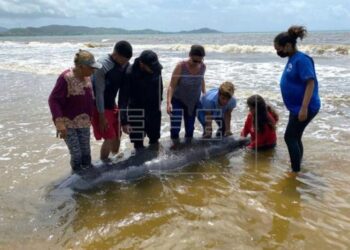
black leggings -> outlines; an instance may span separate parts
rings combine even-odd
[[[284,135],[284,138],[287,145],[290,157],[291,163],[291,165],[293,172],[298,172],[300,171],[300,167],[303,156],[303,151],[302,136],[305,129],[312,119],[316,116],[317,112],[312,113],[309,110],[307,119],[301,123],[298,119],[298,115],[295,115],[290,113],[289,118],[288,124]]]

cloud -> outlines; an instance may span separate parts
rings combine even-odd
[[[68,17],[67,13],[62,5],[55,1],[31,1],[25,0],[21,1],[15,0],[0,0],[0,17],[4,18],[9,17],[29,18],[48,17]]]
[[[83,0],[62,0],[58,1],[54,0],[0,0],[0,18],[6,18],[10,17],[15,18],[41,18],[45,17],[68,18],[90,17],[119,18],[134,15],[132,14],[141,13],[145,14],[157,11],[158,9],[157,5],[161,5],[162,1],[158,0],[143,1],[139,0],[121,0],[117,1],[113,0],[91,0],[87,1]]]
[[[334,16],[339,18],[344,17],[350,18],[350,8],[347,8],[340,4],[332,6],[331,10],[331,14]]]
[[[67,24],[108,27],[119,27],[131,29],[151,28],[169,31],[182,30],[204,27],[208,27],[225,31],[266,31],[283,29],[292,24],[301,24],[313,29],[342,28],[347,27],[350,22],[350,0],[344,0],[299,0],[292,1],[288,0],[117,0],[15,0],[0,0],[0,25],[9,24],[8,26],[39,26],[51,24]]]

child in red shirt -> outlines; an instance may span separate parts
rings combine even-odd
[[[256,149],[258,150],[274,148],[276,144],[277,139],[276,132],[276,124],[278,120],[278,116],[271,106],[267,105],[264,99],[259,95],[254,95],[247,98],[247,103],[250,112],[247,116],[244,127],[241,133],[241,137],[246,137],[250,134],[251,138],[251,142],[247,147],[251,149]]]

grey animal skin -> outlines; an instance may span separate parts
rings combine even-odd
[[[148,175],[160,175],[178,171],[189,165],[197,163],[202,160],[206,160],[215,157],[229,153],[248,144],[250,140],[244,139],[235,139],[233,136],[220,139],[193,139],[189,142],[184,141],[175,143],[168,141],[162,141],[157,145],[153,145],[138,151],[137,152],[115,162],[103,163],[95,163],[93,167],[72,174],[55,185],[55,189],[69,188],[73,190],[88,190],[100,184],[108,182],[120,182],[137,180]]]

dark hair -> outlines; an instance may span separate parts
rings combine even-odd
[[[131,44],[129,42],[125,41],[120,41],[116,43],[114,47],[114,52],[116,52],[120,55],[124,57],[129,59],[131,58],[133,53]]]
[[[199,45],[192,45],[189,53],[190,56],[195,56],[204,57],[205,55],[205,50],[203,46]]]
[[[297,40],[299,37],[301,41],[307,34],[307,31],[305,27],[303,26],[291,26],[288,30],[287,32],[283,32],[277,35],[274,40],[274,43],[281,46],[285,46],[287,43],[291,43],[294,49],[297,42]]]
[[[256,129],[258,133],[262,133],[266,124],[272,129],[275,129],[275,124],[278,120],[278,116],[276,112],[271,106],[266,104],[265,100],[259,95],[251,95],[247,100],[247,105],[251,108],[255,109],[255,114],[253,118],[254,128],[256,125],[257,129]],[[268,117],[268,112],[270,112],[275,120],[275,122],[271,120],[269,116]],[[257,121],[254,120],[257,118]]]

